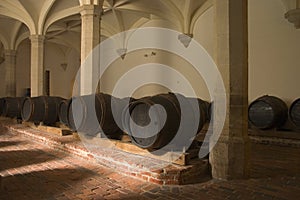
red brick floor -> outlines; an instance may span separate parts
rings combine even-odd
[[[0,174],[2,177],[1,181],[0,200],[51,199],[122,199],[126,200],[137,199],[157,199],[161,200],[168,199],[214,199],[218,200],[229,199],[262,199],[289,200],[291,199],[300,200],[300,148],[290,148],[286,147],[252,144],[251,174],[251,178],[247,180],[223,181],[209,180],[200,184],[181,186],[161,186],[127,177],[119,174],[92,161],[88,161],[50,148],[35,142],[19,134],[10,132],[6,129],[0,127]]]

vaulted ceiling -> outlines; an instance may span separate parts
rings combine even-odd
[[[79,50],[80,46],[81,20],[80,15],[81,5],[86,4],[100,4],[102,0],[0,0],[0,39],[4,49],[17,49],[19,44],[31,35],[38,34],[46,35],[46,41],[55,43]],[[213,5],[213,0],[104,0],[103,5],[103,10],[101,24],[101,33],[103,38],[131,29],[138,28],[152,19],[157,18],[169,21],[176,27],[177,31],[187,34],[193,34],[194,26],[198,18],[208,9]],[[282,0],[287,10],[300,4],[300,0]]]
[[[5,49],[16,49],[21,41],[34,34],[41,34],[46,35],[46,41],[56,43],[78,49],[80,45],[81,20],[80,17],[80,6],[84,4],[98,4],[102,1],[90,0],[1,0],[0,5],[0,39]],[[152,1],[146,0],[105,0],[103,3],[103,10],[101,24],[103,37],[107,37],[123,31],[139,27],[155,17],[170,21],[177,27],[178,31],[185,33],[192,33],[194,25],[198,17],[207,9],[212,5],[212,0],[156,0]]]

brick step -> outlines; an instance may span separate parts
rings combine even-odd
[[[70,154],[75,155],[92,162],[96,162],[102,165],[113,169],[120,173],[150,182],[163,185],[180,185],[200,182],[210,177],[209,167],[209,163],[207,159],[191,159],[189,165],[182,166],[163,160],[155,159],[152,157],[134,154],[120,150],[113,142],[100,145],[99,140],[91,142],[85,141],[82,137],[81,140],[70,135],[64,136],[62,137],[57,134],[49,133],[44,130],[34,129],[23,124],[18,124],[12,121],[9,123],[5,122],[4,126],[15,132],[31,138],[37,142],[45,144],[54,149],[62,151]]]

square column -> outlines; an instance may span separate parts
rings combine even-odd
[[[98,78],[100,62],[100,54],[92,54],[93,49],[100,43],[100,17],[102,6],[98,5],[83,5],[80,13],[82,22],[81,41],[81,58],[80,79],[80,95],[86,95],[94,93],[96,88],[98,84]],[[86,59],[89,55],[89,59],[87,61]]]
[[[30,36],[31,44],[31,76],[31,95],[32,97],[44,95],[45,88],[44,87],[44,44],[45,36],[41,35],[32,35]]]
[[[5,77],[6,93],[5,91],[6,96],[15,97],[16,95],[16,51],[14,50],[6,50],[4,51],[5,57]]]
[[[225,124],[220,137],[210,154],[210,162],[212,166],[212,174],[213,178],[226,180],[231,179],[247,178],[249,171],[249,149],[248,126],[248,25],[247,0],[214,0],[214,11],[216,26],[216,49],[215,60],[223,79],[226,90],[226,104],[227,108]],[[218,126],[218,122],[214,122],[214,127]],[[215,111],[214,115],[218,115]]]

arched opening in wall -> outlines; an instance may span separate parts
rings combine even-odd
[[[70,98],[72,95],[75,77],[78,70],[80,66],[80,52],[81,30],[81,21],[80,14],[76,14],[74,15],[68,16],[55,22],[46,30],[45,57],[44,61],[45,69],[51,71],[50,86],[51,89],[50,94],[52,96],[60,96],[66,98]]]
[[[50,78],[51,80],[50,75],[50,70],[46,70],[45,73],[45,94],[46,96],[50,96]]]

